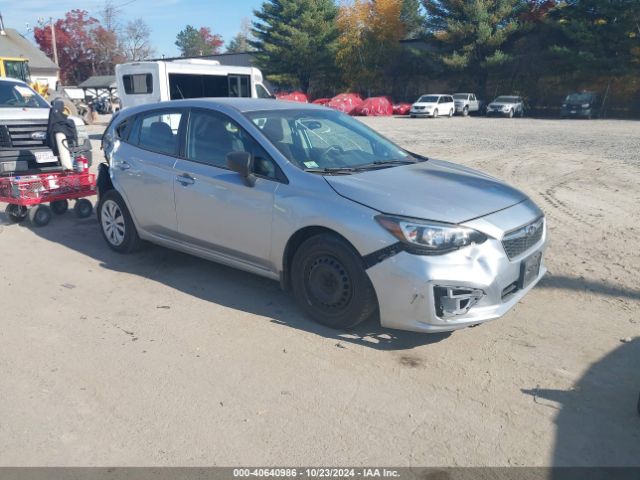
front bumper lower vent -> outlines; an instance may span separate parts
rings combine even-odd
[[[464,287],[434,286],[434,292],[435,304],[437,315],[441,318],[449,318],[466,314],[485,294],[483,290]]]
[[[502,241],[503,247],[510,260],[517,257],[530,249],[539,242],[542,238],[544,230],[544,217],[542,217],[529,224],[516,230],[510,232],[505,235]]]

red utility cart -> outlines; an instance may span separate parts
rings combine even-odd
[[[0,202],[8,202],[5,212],[12,221],[19,222],[28,217],[34,226],[43,226],[48,224],[52,217],[52,213],[61,214],[66,212],[69,205],[68,200],[75,199],[74,212],[80,218],[87,218],[92,214],[93,206],[91,202],[85,198],[96,194],[96,175],[86,172],[60,172],[8,177],[0,177]]]

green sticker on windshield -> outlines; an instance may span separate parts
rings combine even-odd
[[[303,164],[308,168],[317,168],[318,166],[318,164],[316,162],[312,161],[303,162],[305,163]]]

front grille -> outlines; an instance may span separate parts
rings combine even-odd
[[[12,146],[11,138],[9,132],[9,131],[6,125],[0,125],[0,148],[11,148]]]
[[[12,147],[17,149],[20,148],[30,148],[47,146],[46,139],[33,139],[32,134],[36,132],[47,132],[48,121],[44,119],[42,120],[36,120],[16,121],[4,122],[3,126],[8,131]],[[2,143],[0,133],[0,146],[4,146]]]
[[[529,224],[519,228],[506,234],[502,241],[503,247],[509,258],[512,259],[519,256],[529,250],[541,240],[544,230],[544,217],[542,217]]]

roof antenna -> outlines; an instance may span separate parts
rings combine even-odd
[[[6,36],[6,33],[4,25],[4,21],[1,12],[0,15],[0,35]]]

